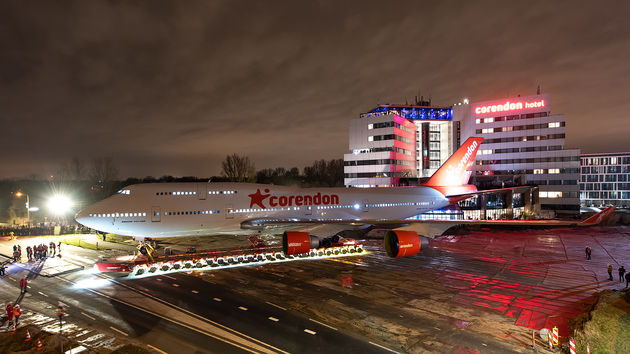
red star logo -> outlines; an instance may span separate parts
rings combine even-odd
[[[250,208],[252,208],[255,204],[259,206],[264,209],[266,209],[266,207],[263,203],[264,200],[270,196],[270,194],[261,194],[260,189],[257,189],[257,192],[253,194],[249,194],[250,200]],[[269,193],[269,189],[265,189],[264,191],[265,193]]]

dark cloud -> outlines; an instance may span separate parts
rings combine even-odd
[[[119,166],[122,175],[210,175],[218,173],[222,157],[233,152],[249,155],[259,168],[281,166],[304,166],[316,159],[341,157],[347,150],[349,120],[378,103],[403,102],[419,93],[432,98],[435,105],[449,105],[466,97],[476,101],[534,92],[538,84],[552,95],[553,111],[567,115],[567,145],[588,152],[630,150],[629,130],[625,125],[630,68],[624,59],[630,55],[630,24],[626,19],[630,5],[626,2],[531,1],[527,2],[474,1],[377,2],[215,1],[112,1],[38,2],[6,1],[0,5],[0,148],[3,154],[0,176],[44,175],[75,156],[86,160],[100,156],[111,156]]]

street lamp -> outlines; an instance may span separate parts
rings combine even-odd
[[[23,193],[20,191],[19,191],[15,193],[15,194],[17,198],[21,198],[24,195],[26,195],[26,204],[25,204],[27,212],[27,223],[30,227],[30,198],[28,194]]]

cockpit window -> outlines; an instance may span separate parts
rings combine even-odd
[[[116,193],[121,194],[125,194],[130,195],[130,192],[132,191],[123,189],[121,190],[120,190]]]

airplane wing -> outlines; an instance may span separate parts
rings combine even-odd
[[[284,219],[274,218],[266,218],[252,219],[242,222],[241,227],[250,229],[270,227],[289,227],[293,225],[297,227],[317,224],[318,225],[338,225],[345,229],[349,227],[354,228],[371,225],[389,228],[395,230],[414,231],[422,235],[430,237],[440,235],[449,228],[459,225],[479,225],[487,227],[497,226],[502,227],[512,226],[513,227],[538,227],[542,228],[561,227],[574,227],[593,226],[601,223],[616,207],[608,207],[600,212],[582,221],[546,220],[426,220],[404,219],[399,220],[385,219],[360,219],[356,220],[340,219],[312,218],[288,218]]]

